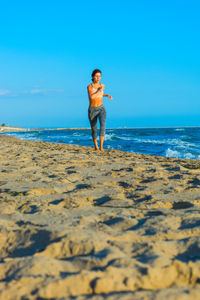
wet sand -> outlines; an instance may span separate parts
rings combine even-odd
[[[88,147],[53,144],[45,142],[22,141],[14,137],[0,135],[0,249],[1,253],[0,274],[0,299],[7,299],[140,299],[166,299],[171,300],[200,299],[200,161],[127,153],[114,150],[96,151]]]

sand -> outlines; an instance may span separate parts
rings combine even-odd
[[[38,128],[34,129],[30,128],[25,128],[9,126],[0,126],[0,133],[18,132],[37,131],[52,131],[59,130],[57,131],[62,130],[90,130],[90,128],[52,128],[54,129],[50,128]]]
[[[200,161],[127,153],[114,150],[96,151],[89,147],[53,144],[45,142],[22,141],[14,137],[0,135],[0,142],[0,257],[0,299],[81,299],[166,299],[171,300],[200,299]]]
[[[3,132],[17,132],[24,131],[28,131],[30,130],[19,127],[7,126],[6,126],[0,126],[0,130],[1,134]]]

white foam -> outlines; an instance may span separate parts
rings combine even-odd
[[[181,128],[176,128],[175,131],[185,131],[185,129]]]
[[[154,144],[166,144],[174,146],[177,146],[183,148],[194,147],[194,144],[192,144],[186,141],[183,141],[179,139],[169,139],[159,140],[147,139],[135,138],[132,140],[140,143],[145,143],[149,144],[147,143]]]
[[[193,154],[189,153],[185,153],[187,154],[184,154],[184,158],[189,159],[195,159],[196,158]]]
[[[176,158],[180,157],[180,153],[179,152],[175,150],[171,150],[169,147],[166,151],[166,157],[178,157]]]
[[[169,157],[183,158],[188,159],[194,159],[196,158],[195,155],[194,155],[190,153],[183,153],[176,151],[178,150],[173,150],[169,148],[166,151],[166,155],[164,156]]]
[[[125,137],[119,136],[121,137],[116,137],[119,138],[121,140],[127,140],[125,141],[132,140],[134,139],[129,137]]]
[[[105,134],[105,140],[111,140],[115,137],[117,136],[113,133],[109,134]]]
[[[83,134],[75,132],[74,134],[73,132],[73,136],[78,136],[79,137],[83,135]]]

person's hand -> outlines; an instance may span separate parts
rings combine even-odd
[[[112,100],[113,100],[112,96],[108,95],[109,99]]]

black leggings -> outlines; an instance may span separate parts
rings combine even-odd
[[[92,135],[93,139],[97,139],[97,120],[99,117],[100,127],[100,136],[104,136],[105,134],[105,127],[106,115],[106,111],[103,105],[96,107],[89,107],[88,111],[88,115],[92,131]]]

